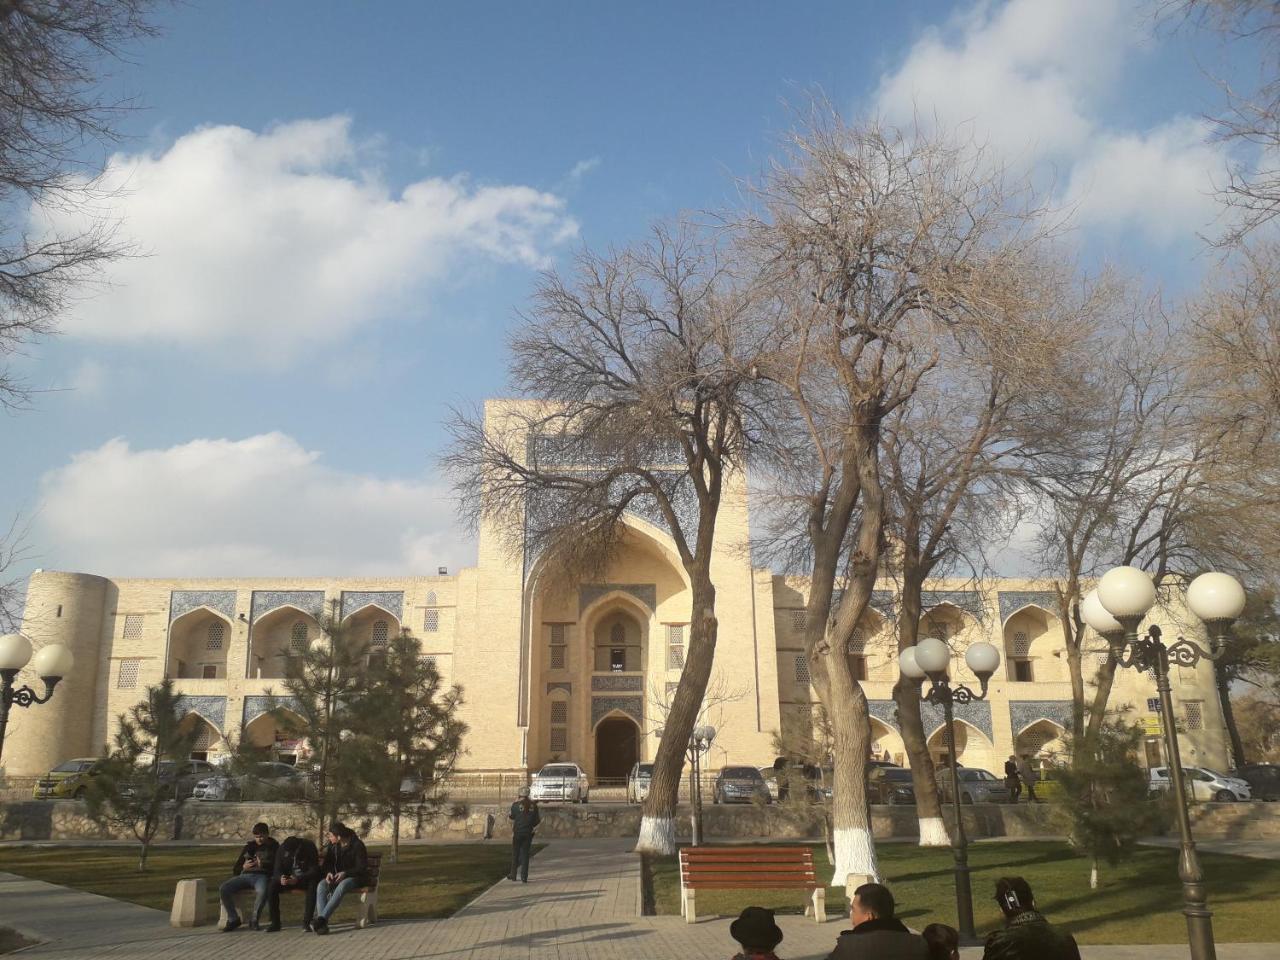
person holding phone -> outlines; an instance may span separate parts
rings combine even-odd
[[[269,882],[274,868],[274,859],[279,845],[270,835],[270,826],[264,822],[257,822],[252,829],[252,838],[242,848],[233,868],[233,876],[220,885],[220,898],[227,917],[226,925],[221,930],[225,933],[233,932],[242,925],[234,900],[235,894],[243,890],[253,889],[256,895],[253,913],[249,921],[249,928],[255,930],[259,928],[260,917],[267,900]]]
[[[304,903],[303,930],[312,931],[312,920],[314,915],[316,891],[320,877],[319,855],[315,844],[305,837],[289,836],[281,843],[276,855],[275,866],[268,890],[268,903],[270,922],[266,932],[277,932],[281,930],[280,895],[282,891],[299,890],[304,891]]]
[[[328,920],[336,910],[345,894],[351,890],[368,884],[366,847],[355,832],[336,820],[330,827],[327,835],[328,843],[321,869],[323,876],[316,888],[316,914],[312,922],[312,930],[319,935],[328,935]]]

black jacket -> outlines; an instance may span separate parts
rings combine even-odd
[[[366,848],[361,838],[353,837],[347,844],[332,844],[326,848],[321,874],[340,873],[356,880],[357,886],[365,886],[368,882],[368,865]]]
[[[932,956],[929,945],[921,935],[911,933],[899,920],[895,919],[873,919],[859,924],[851,930],[843,931],[839,937],[835,948],[827,960],[904,960],[931,960]]]
[[[1033,911],[1024,911],[1009,919],[1004,929],[993,932],[986,939],[983,960],[1080,960],[1079,950],[1073,936],[1055,929],[1040,913]]]
[[[293,876],[303,883],[309,883],[319,878],[319,853],[314,843],[306,838],[290,836],[281,843],[275,857],[274,875],[277,879],[286,876]]]
[[[535,829],[540,823],[540,814],[536,803],[522,800],[512,804],[509,814],[513,827],[513,836],[525,836],[532,835]]]
[[[273,838],[269,838],[260,846],[255,840],[248,841],[242,849],[233,868],[233,873],[238,876],[242,873],[271,875],[273,871],[274,859],[279,846],[278,842]],[[246,862],[256,856],[261,865],[247,869],[245,867]]]
[[[1020,782],[1020,776],[1015,762],[1011,760],[1006,760],[1004,766],[1004,770],[1006,782],[1012,781],[1016,782]]]

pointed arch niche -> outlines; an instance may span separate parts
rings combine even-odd
[[[227,652],[231,642],[233,630],[231,621],[224,615],[202,605],[176,618],[170,626],[166,676],[172,679],[226,679]]]

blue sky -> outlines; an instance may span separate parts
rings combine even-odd
[[[20,365],[42,393],[34,410],[6,417],[8,473],[0,511],[29,517],[30,565],[123,575],[397,574],[460,566],[473,556],[435,466],[448,407],[505,393],[503,337],[538,268],[563,263],[578,245],[626,244],[656,218],[731,203],[737,178],[758,171],[791,120],[787,107],[818,86],[849,116],[872,112],[898,123],[921,117],[979,138],[1015,166],[1025,165],[1074,215],[1084,262],[1110,260],[1176,292],[1190,289],[1210,263],[1197,236],[1216,212],[1209,190],[1227,158],[1199,118],[1219,102],[1205,71],[1222,71],[1230,53],[1203,36],[1161,28],[1148,4],[1097,0],[1014,0],[1010,3],[621,4],[192,2],[164,10],[161,36],[138,46],[109,84],[138,101],[106,176],[119,192],[105,205],[143,255],[116,268],[68,314],[61,337],[34,347]]]

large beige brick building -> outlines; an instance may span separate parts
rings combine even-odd
[[[201,734],[197,749],[214,758],[241,735],[293,759],[307,748],[283,738],[267,708],[271,693],[281,693],[287,658],[319,635],[321,619],[330,613],[347,620],[372,648],[403,628],[417,635],[448,681],[462,685],[469,733],[462,768],[473,771],[524,771],[554,759],[575,760],[596,780],[625,776],[634,761],[653,758],[666,700],[679,676],[691,611],[688,583],[669,535],[641,516],[629,516],[623,544],[607,568],[588,578],[568,580],[551,559],[512,554],[493,529],[481,529],[477,566],[449,574],[389,578],[123,579],[97,574],[38,571],[30,579],[23,631],[37,644],[64,642],[75,652],[76,667],[47,706],[15,711],[3,762],[10,776],[38,775],[64,759],[101,754],[111,739],[115,717],[137,702],[146,685],[173,677]],[[778,576],[751,563],[745,485],[739,477],[727,489],[713,566],[720,631],[706,720],[719,730],[708,765],[771,763],[776,731],[809,727],[815,704],[802,647],[806,585],[803,578]],[[958,708],[960,762],[1001,773],[1004,758],[1014,752],[1049,756],[1063,748],[1059,737],[1069,722],[1070,686],[1053,596],[1041,582],[1005,580],[982,585],[946,581],[928,585],[922,633],[954,642],[959,678],[972,682],[963,665],[964,647],[980,638],[997,644],[1004,658],[987,700]],[[848,654],[869,698],[876,753],[903,760],[891,690],[897,676],[893,588],[885,583]],[[1209,663],[1174,669],[1184,763],[1221,767],[1227,764],[1226,738]],[[1159,762],[1152,678],[1123,670],[1111,700],[1152,726],[1145,759]],[[1157,617],[1169,634],[1199,635],[1199,626],[1164,610]],[[938,712],[926,706],[931,748],[939,757],[946,751]]]

